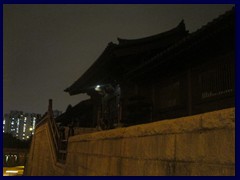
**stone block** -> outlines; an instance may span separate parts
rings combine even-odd
[[[192,173],[192,169],[193,163],[189,162],[176,162],[175,165],[175,170],[174,175],[177,176],[190,176]]]
[[[77,175],[80,176],[86,176],[87,174],[87,169],[81,166],[76,167],[78,168],[78,170]]]
[[[83,153],[88,154],[89,152],[89,141],[85,141],[83,142],[82,143],[82,147]]]
[[[110,165],[109,157],[99,156],[88,156],[87,169],[90,169],[88,170],[93,171],[98,175],[104,176],[109,174],[109,163]]]
[[[72,153],[73,153],[77,152],[78,148],[78,143],[74,142],[69,142],[67,146],[67,152]]]
[[[220,111],[216,111],[208,113],[206,113],[202,114],[201,119],[202,117],[202,128],[208,129],[221,128],[235,128],[235,109],[233,108],[229,108],[231,109],[225,109]]]
[[[227,166],[228,165],[214,164],[200,164],[196,163],[191,166],[191,176],[235,176],[235,167],[231,165]]]
[[[87,168],[88,158],[88,156],[84,154],[76,154],[76,157],[75,157],[77,160],[77,165],[83,167]]]
[[[113,176],[120,176],[121,174],[120,175],[121,171],[121,158],[111,157],[109,160],[109,166],[108,175]]]
[[[145,165],[145,161],[144,160],[136,159],[125,158],[121,160],[121,175],[124,176],[143,176],[144,174],[145,169],[143,168],[145,168],[144,163]]]
[[[89,173],[91,169],[91,171],[97,170],[97,168],[99,165],[99,159],[98,161],[99,158],[98,157],[89,155],[88,157],[87,155],[87,163],[85,167],[84,165],[85,168],[89,170],[88,173]]]
[[[121,156],[123,157],[130,158],[137,157],[138,152],[140,151],[139,146],[139,138],[135,137],[128,137],[130,138],[126,138],[122,139],[121,146]]]
[[[73,157],[73,153],[67,153],[66,160],[67,164],[71,165],[73,162],[72,161]]]
[[[157,151],[158,141],[156,137],[157,136],[144,136],[146,137],[142,137],[136,138],[136,145],[135,147],[137,151],[135,151],[135,153],[137,158],[148,159],[152,159],[157,157]]]
[[[97,150],[100,155],[103,155],[103,141],[105,140],[101,139],[99,140],[97,140],[97,149],[99,150]]]
[[[235,174],[235,167],[232,165],[213,164],[200,163],[182,162],[176,162],[176,166],[175,175],[178,176],[234,176]]]
[[[85,152],[84,147],[84,146],[86,143],[81,141],[79,142],[77,142],[77,147],[76,152],[79,153],[84,153]]]
[[[204,154],[203,158],[202,156],[202,161],[210,163],[232,164],[235,164],[235,131],[232,129],[216,129],[218,130],[207,131],[201,134],[203,142],[202,143],[201,148]]]
[[[167,170],[166,166],[167,168],[166,162],[157,160],[146,160],[144,166],[144,176],[166,176],[167,174]]]
[[[111,143],[112,143],[112,149],[113,147],[111,154],[110,155],[114,157],[120,157],[121,155],[121,145],[122,141],[121,140],[123,139],[113,139]]]
[[[65,171],[65,176],[76,176],[76,172],[74,171]]]
[[[104,176],[109,175],[110,159],[110,157],[102,156],[104,157],[99,158],[99,163],[98,163],[99,165],[96,170],[98,173],[98,175]]]
[[[112,140],[106,139],[104,140],[102,140],[102,147],[103,145],[102,151],[102,155],[109,156],[110,156],[111,152],[112,154],[113,149],[113,145]]]
[[[175,119],[169,120],[164,120],[156,122],[140,125],[138,125],[126,128],[126,129],[122,137],[126,138],[129,137],[137,137],[151,135],[161,134],[178,133],[195,131],[201,129],[201,115],[194,115],[196,116],[183,117]]]
[[[154,158],[165,160],[173,160],[175,157],[175,135],[158,135],[153,138],[156,140],[156,144],[153,152]],[[157,156],[155,157],[156,152],[157,152]]]
[[[198,132],[194,133],[176,134],[176,160],[179,161],[190,161],[194,162],[195,161],[201,161],[204,155],[203,142],[203,138],[202,133]]]

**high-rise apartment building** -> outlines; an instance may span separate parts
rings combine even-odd
[[[8,114],[5,114],[3,118],[3,132],[6,133],[10,133],[17,138],[21,140],[26,140],[30,138],[34,133],[34,130],[37,123],[40,120],[41,116],[40,114],[32,113],[25,113],[21,111],[12,111]]]

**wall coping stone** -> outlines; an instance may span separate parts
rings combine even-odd
[[[229,108],[225,109],[209,112],[191,116],[177,118],[175,119],[168,119],[150,123],[132,126],[128,127],[124,127],[103,131],[95,132],[87,134],[73,136],[69,138],[69,142],[84,141],[90,141],[102,139],[130,138],[133,137],[147,136],[159,134],[171,134],[184,133],[196,131],[216,129],[231,128],[235,128],[235,108]]]

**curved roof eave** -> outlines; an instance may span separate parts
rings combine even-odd
[[[151,41],[158,40],[167,36],[170,36],[176,33],[186,33],[187,35],[188,31],[186,31],[186,27],[183,19],[176,27],[164,32],[150,36],[142,38],[135,39],[131,39],[117,38],[118,42],[119,42],[118,46],[132,45],[135,44],[151,42]]]

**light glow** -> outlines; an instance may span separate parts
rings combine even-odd
[[[96,91],[101,91],[100,85],[97,85],[95,88]]]
[[[18,171],[16,170],[7,170],[6,173],[18,173]]]

